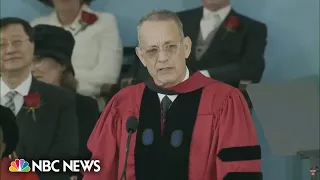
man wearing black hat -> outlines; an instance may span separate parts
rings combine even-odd
[[[0,87],[0,104],[7,107],[16,115],[17,123],[19,130],[19,140],[14,153],[18,158],[22,158],[27,160],[36,159],[63,159],[72,158],[78,155],[78,122],[76,112],[75,95],[61,88],[45,83],[39,81],[32,77],[31,68],[34,56],[34,44],[33,29],[28,22],[22,19],[8,17],[0,19],[1,50],[0,61],[1,70]],[[60,180],[69,179],[69,176],[57,174],[50,174],[39,173],[40,180]]]
[[[32,72],[35,77],[44,82],[52,84],[66,88],[76,92],[77,81],[75,80],[73,67],[71,61],[72,54],[75,41],[71,33],[59,27],[48,25],[38,25],[34,27],[35,45],[35,58]],[[97,102],[93,98],[77,94],[76,96],[76,100],[79,130],[79,152],[82,159],[91,159],[91,153],[87,149],[86,144],[90,134],[100,114]]]

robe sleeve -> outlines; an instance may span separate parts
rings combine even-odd
[[[99,172],[83,172],[84,177],[83,180],[101,180],[105,179],[112,180],[117,180],[118,162],[118,149],[117,138],[119,133],[118,128],[120,130],[121,125],[120,116],[117,110],[115,96],[109,102],[100,118],[97,123],[89,139],[87,144],[88,148],[92,154],[92,160],[100,160],[100,168],[101,168]]]
[[[228,96],[218,114],[218,120],[217,135],[218,137],[216,167],[217,177],[214,179],[221,180],[237,180],[241,179],[250,180],[261,180],[262,178],[260,163],[261,155],[261,150],[259,145],[255,128],[248,106],[243,96],[239,90],[235,89]]]

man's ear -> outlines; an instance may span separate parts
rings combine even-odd
[[[141,62],[144,66],[145,68],[146,66],[146,64],[144,59],[142,55],[142,53],[140,49],[140,48],[137,47],[135,48],[136,54]]]
[[[188,36],[184,38],[184,42],[183,46],[184,44],[184,50],[186,60],[190,55],[192,46],[192,42],[190,38],[190,36],[189,38]]]
[[[34,41],[30,42],[31,45],[29,46],[31,50],[33,53],[34,55],[35,49],[35,45]]]

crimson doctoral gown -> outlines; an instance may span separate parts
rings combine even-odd
[[[230,86],[203,76],[198,71],[185,81],[170,89],[179,94],[168,111],[166,117],[164,132],[160,134],[161,128],[161,118],[160,101],[156,92],[148,87],[143,83],[128,87],[116,94],[108,104],[94,129],[88,142],[88,148],[93,154],[92,159],[97,159],[101,161],[101,171],[97,173],[84,173],[84,180],[119,180],[124,166],[127,134],[126,127],[126,120],[131,116],[136,116],[139,120],[137,132],[133,134],[130,145],[127,169],[127,180],[243,180],[261,180],[262,176],[260,164],[261,152],[253,122],[246,102],[240,91]]]

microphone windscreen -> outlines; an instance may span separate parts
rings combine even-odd
[[[129,132],[133,133],[135,132],[138,126],[138,121],[136,117],[132,116],[128,118],[126,124],[126,129],[129,134]]]

